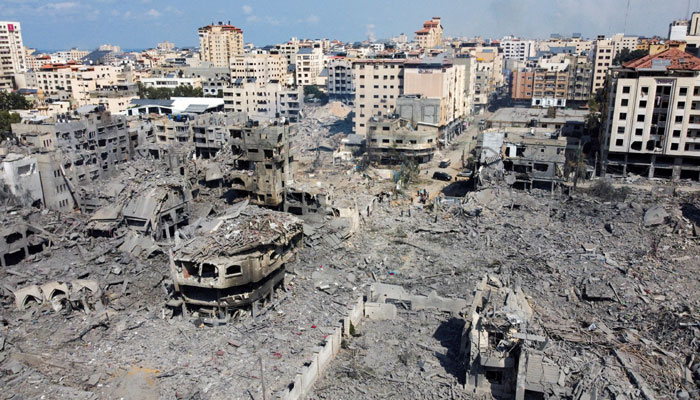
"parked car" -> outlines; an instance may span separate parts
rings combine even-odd
[[[470,179],[473,175],[473,171],[470,169],[463,169],[457,174],[456,179],[457,180],[466,180]]]
[[[452,180],[452,176],[451,175],[444,172],[441,172],[437,171],[433,173],[432,179],[444,181],[450,181]]]
[[[442,159],[439,164],[439,168],[447,168],[451,163],[452,162],[448,159]]]

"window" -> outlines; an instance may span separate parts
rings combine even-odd
[[[624,106],[628,106],[628,99],[621,99],[621,106],[626,107]]]
[[[681,87],[679,90],[679,96],[686,96],[688,91],[688,88],[686,87]]]
[[[679,143],[672,143],[671,146],[671,150],[673,151],[678,150],[679,145],[677,144]]]
[[[623,126],[619,126],[617,130],[617,133],[620,134],[624,134],[625,130],[625,127]]]
[[[643,114],[639,114],[637,117],[637,122],[644,122],[645,119],[645,115]]]
[[[623,86],[622,91],[623,94],[627,94],[630,93],[630,86]]]
[[[616,142],[616,146],[623,146],[624,140],[622,139],[617,139]]]
[[[642,95],[648,95],[649,91],[649,87],[642,87],[641,90]]]
[[[647,101],[645,100],[641,100],[639,103],[639,108],[646,108],[647,105]]]
[[[680,137],[681,135],[681,131],[679,130],[674,130],[673,133],[673,137]]]
[[[643,128],[637,128],[635,131],[635,135],[638,136],[642,136],[643,134]]]
[[[619,116],[619,120],[626,120],[627,114],[625,113],[620,113]]]
[[[683,120],[683,116],[676,116],[675,119],[675,123],[682,123]]]

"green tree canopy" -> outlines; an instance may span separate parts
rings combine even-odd
[[[0,91],[0,110],[4,110],[4,111],[16,109],[27,109],[31,108],[31,103],[23,96],[17,93],[11,93]]]
[[[202,88],[197,88],[190,86],[179,86],[173,89],[165,88],[147,88],[140,82],[138,82],[138,96],[143,99],[169,99],[172,97],[203,97],[203,92]]]

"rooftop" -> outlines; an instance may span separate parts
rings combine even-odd
[[[673,47],[660,53],[653,55],[648,55],[639,59],[625,63],[623,67],[637,70],[648,69],[658,67],[665,67],[665,70],[700,71],[700,58],[696,57],[691,54],[685,52],[676,47]]]

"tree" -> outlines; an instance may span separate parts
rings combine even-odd
[[[31,106],[30,102],[23,96],[17,93],[11,93],[0,91],[0,110],[4,111],[18,109],[29,109]]]
[[[11,129],[11,124],[21,122],[21,117],[16,113],[11,113],[6,110],[0,110],[0,139],[4,140],[13,137]]]
[[[203,97],[203,92],[202,88],[197,88],[190,86],[178,86],[174,89],[164,88],[156,88],[146,87],[140,82],[138,82],[138,94],[139,98],[154,99],[169,99],[172,97]]]
[[[317,99],[323,104],[327,103],[328,99],[328,96],[319,89],[319,87],[312,85],[306,85],[308,86],[304,86],[304,98],[309,97]]]
[[[648,51],[644,50],[635,50],[631,51],[627,48],[623,48],[614,58],[612,64],[615,65],[622,65],[626,63],[643,57],[648,55]]]

